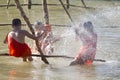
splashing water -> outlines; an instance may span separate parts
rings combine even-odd
[[[97,56],[98,58],[109,59],[116,56],[117,55],[109,54],[110,52],[107,51],[112,47],[110,47],[106,45],[110,43],[109,39],[110,39],[112,38],[107,38],[107,36],[112,35],[110,36],[114,39],[119,37],[119,34],[115,34],[117,33],[119,33],[114,30],[115,29],[111,29],[111,25],[113,27],[119,27],[120,23],[119,24],[120,18],[119,19],[120,15],[119,13],[120,11],[120,7],[109,7],[111,8],[99,9],[99,8],[94,11],[95,12],[89,12],[87,10],[85,14],[84,12],[84,14],[79,16],[80,17],[76,22],[75,20],[75,25],[74,25],[70,28],[65,31],[63,31],[64,33],[62,34],[66,36],[62,41],[62,43],[56,51],[60,53],[58,54],[63,54],[71,56],[75,56],[79,50],[80,46],[81,48],[81,43],[80,41],[78,42],[75,41],[75,34],[73,29],[79,26],[80,25],[82,26],[85,21],[91,21],[93,24],[95,32],[97,32],[98,36],[97,51]],[[115,49],[114,52],[119,51]],[[107,55],[105,58],[104,54]],[[103,31],[106,30],[108,31]],[[106,29],[103,29],[104,28]],[[102,40],[104,41],[101,41]],[[103,44],[105,45],[102,45]],[[115,31],[115,33],[114,32]]]
[[[75,25],[68,29],[65,28],[61,30],[61,28],[57,28],[56,33],[57,36],[59,33],[65,35],[65,38],[61,39],[60,41],[55,43],[55,54],[62,55],[64,54],[70,56],[76,56],[77,52],[78,52],[80,47],[81,47],[81,43],[80,41],[76,42],[75,39],[74,27],[78,27],[79,23],[81,26],[84,22],[89,21],[90,21],[93,23],[95,31],[97,32],[98,36],[97,50],[96,57],[98,59],[103,59],[108,61],[104,63],[98,62],[94,62],[93,65],[85,66],[80,66],[68,67],[69,63],[70,60],[70,62],[73,60],[69,59],[68,60],[66,59],[50,58],[49,61],[52,65],[46,65],[38,58],[32,63],[25,63],[21,62],[21,59],[19,59],[11,57],[2,57],[0,58],[1,60],[0,65],[1,65],[0,69],[1,73],[0,79],[5,80],[11,79],[13,78],[16,80],[40,80],[38,79],[45,80],[68,80],[66,79],[73,80],[119,80],[120,78],[120,67],[119,63],[120,57],[119,51],[120,52],[119,48],[120,46],[120,26],[119,28],[120,22],[119,23],[120,19],[120,7],[118,7],[114,6],[116,7],[102,8],[97,8],[94,10],[88,9],[83,11],[85,12],[79,16],[78,20],[75,20]],[[9,14],[10,16],[9,18],[4,16],[1,16],[1,22],[6,21],[4,22],[8,21],[5,19],[11,20],[10,17],[14,16]],[[35,18],[40,16],[40,12],[36,13],[34,14],[38,14],[34,16],[36,17],[31,17],[31,18],[33,21],[37,19]],[[6,27],[6,32],[1,28],[1,37],[7,32],[8,29]],[[2,46],[1,50],[1,52],[3,52],[2,49],[3,50],[6,52],[8,50],[4,50],[6,47],[4,49]],[[55,17],[56,21],[59,19],[54,16],[51,17]],[[2,45],[3,38],[1,38],[1,42]],[[9,9],[7,9],[12,11],[12,8]],[[16,14],[16,11],[14,11],[11,13],[15,12]],[[31,43],[31,47],[32,45],[34,43]],[[96,7],[101,7],[101,5],[99,6]],[[3,11],[5,10],[1,10],[1,12]],[[3,15],[2,12],[1,15]]]

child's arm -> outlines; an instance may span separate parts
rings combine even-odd
[[[26,30],[22,30],[22,33],[26,36],[31,39],[36,40],[38,38],[34,35],[33,35],[27,31]]]
[[[41,33],[40,32],[38,36],[37,34],[37,38],[38,38],[42,37],[43,33],[44,35],[45,33],[43,30]]]
[[[3,42],[5,45],[7,43],[6,39],[8,38],[5,38]]]
[[[78,41],[80,36],[79,31],[79,29],[77,28],[74,29],[75,33],[75,40],[77,40]]]
[[[24,30],[25,35],[30,38],[34,40],[35,40],[41,37],[44,33],[44,32],[37,36],[31,34],[27,31]]]
[[[60,37],[56,37],[58,38],[53,38],[52,43],[54,43],[60,40],[62,38]]]
[[[75,30],[75,34],[78,35],[79,35],[79,29],[76,28]]]
[[[9,34],[7,34],[3,42],[4,43],[6,44],[8,41],[7,42],[8,35]]]

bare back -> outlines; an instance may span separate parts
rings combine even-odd
[[[17,31],[14,30],[12,31],[7,35],[9,35],[17,41],[21,43],[25,43],[25,35],[23,31],[21,30],[15,30]]]
[[[29,33],[25,30],[15,30],[11,31],[8,35],[9,35],[15,39],[17,41],[21,43],[25,43],[25,36],[29,37],[30,38],[35,40],[37,38],[35,36]]]
[[[91,46],[95,48],[96,48],[97,40],[97,34],[95,33],[93,33],[89,35],[87,35],[83,33],[84,34],[81,34],[80,38],[84,46]]]

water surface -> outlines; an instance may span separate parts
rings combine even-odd
[[[120,78],[120,65],[119,59],[120,61],[120,56],[119,52],[120,52],[119,48],[120,44],[120,21],[120,13],[120,5],[119,1],[103,1],[99,0],[99,1],[95,0],[91,1],[87,0],[85,0],[87,6],[91,8],[87,9],[80,7],[70,7],[69,11],[71,16],[75,22],[72,28],[66,27],[52,26],[53,32],[56,36],[63,35],[67,36],[66,37],[60,41],[55,43],[54,45],[55,49],[54,54],[60,55],[75,56],[79,50],[81,45],[80,41],[76,42],[75,40],[75,36],[73,31],[73,27],[80,25],[79,24],[83,25],[82,24],[86,21],[92,21],[94,25],[95,30],[98,35],[97,51],[96,55],[96,59],[103,59],[107,61],[105,62],[95,62],[94,61],[92,65],[87,65],[79,66],[81,65],[73,66],[69,66],[69,64],[72,60],[73,59],[59,58],[47,58],[51,65],[47,65],[42,62],[40,58],[38,58],[34,57],[34,61],[32,62],[23,62],[20,58],[1,56],[0,59],[0,80],[81,80],[119,80]],[[49,6],[49,10],[50,24],[52,24],[73,25],[63,9],[62,6]],[[17,17],[21,19],[23,24],[24,23],[25,23],[19,12],[16,7],[9,7],[9,9],[6,9],[6,7],[0,7],[0,24],[5,23],[10,24],[12,19]],[[40,6],[32,6],[32,10],[28,10],[24,5],[24,9],[31,22],[32,23],[33,23],[37,20],[42,20],[40,21],[44,22],[43,12],[42,11],[42,7]],[[6,26],[0,26],[0,45],[1,43],[0,49],[0,53],[4,53],[9,51],[6,44],[2,44],[6,34],[12,29],[10,25]],[[73,1],[71,0],[71,3],[77,5],[82,6],[82,5],[79,0]],[[27,38],[26,42],[30,45],[31,49],[33,45],[33,41]],[[51,3],[55,3],[59,4],[59,2],[55,0],[52,0],[48,2]],[[6,4],[6,0],[0,0],[0,4]],[[27,26],[23,26],[23,29],[29,30]],[[34,1],[34,3],[39,2],[41,3],[41,1],[37,0]],[[21,1],[22,3],[26,3],[25,0]],[[15,2],[11,2],[11,4],[13,3]]]

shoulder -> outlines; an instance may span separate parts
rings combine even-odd
[[[7,34],[11,34],[15,32],[14,31],[11,31]]]
[[[11,31],[6,35],[8,36],[12,35],[11,36],[15,34],[15,32],[13,31]]]

